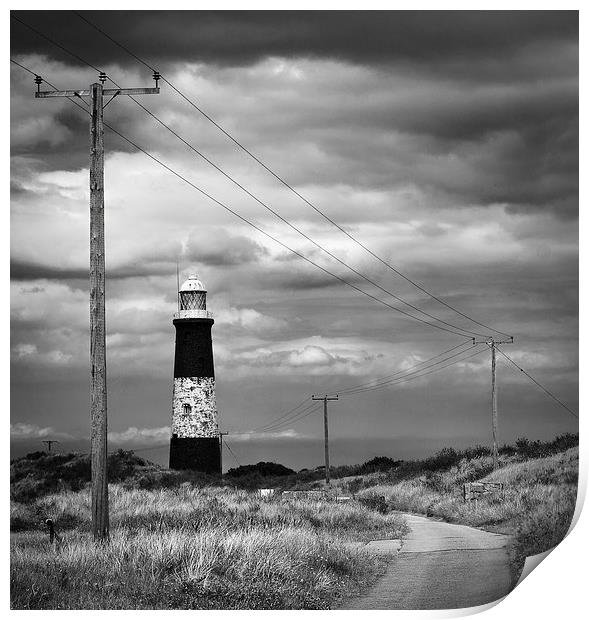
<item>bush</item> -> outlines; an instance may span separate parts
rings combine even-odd
[[[359,466],[357,473],[362,474],[382,472],[395,468],[403,462],[392,458],[383,456],[379,456],[372,459]]]
[[[473,447],[465,449],[459,453],[461,459],[467,459],[469,460],[476,459],[491,455],[491,451],[489,447],[478,445]]]
[[[461,456],[457,451],[452,448],[444,448],[432,457],[427,458],[423,463],[424,469],[432,471],[443,469],[448,469],[460,462]]]
[[[358,497],[358,501],[363,505],[371,510],[373,510],[382,514],[386,514],[388,511],[388,507],[385,496],[372,493],[368,493]]]
[[[43,451],[35,451],[37,452],[28,453],[25,457],[26,459],[31,460],[36,460],[43,457],[47,456],[47,453]]]
[[[525,437],[518,438],[515,445],[515,452],[519,457],[524,459],[533,458],[541,458],[551,456],[558,453],[563,452],[572,447],[578,446],[578,434],[567,433],[556,437],[553,441],[545,442],[535,441],[531,441]]]
[[[262,477],[277,476],[284,476],[294,474],[294,470],[277,463],[269,462],[260,462],[254,465],[239,466],[238,468],[228,469],[227,476],[236,478],[245,476],[256,475],[256,474]]]
[[[124,480],[131,477],[136,473],[138,468],[142,468],[149,464],[147,461],[135,455],[134,451],[125,451],[121,449],[108,456],[108,476],[109,482],[116,482]]]
[[[16,501],[23,502],[29,502],[48,494],[62,490],[80,490],[91,481],[91,466],[90,455],[73,453],[59,454],[52,454],[41,452],[33,452],[24,457],[11,461],[11,498]],[[152,471],[160,471],[160,467],[136,456],[132,451],[119,450],[108,456],[108,476],[109,482],[116,482],[130,479],[140,472]]]
[[[355,478],[346,482],[345,486],[346,490],[352,494],[357,493],[360,489],[365,488],[365,481],[361,478]]]

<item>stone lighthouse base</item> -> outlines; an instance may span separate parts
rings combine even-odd
[[[211,474],[221,474],[221,465],[220,442],[218,437],[182,438],[173,435],[171,440],[169,465],[170,469],[179,470],[189,470],[198,471]]]

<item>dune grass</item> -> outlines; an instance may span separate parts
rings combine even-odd
[[[13,504],[11,518],[17,532],[13,533],[11,551],[11,589],[12,609],[118,609],[141,608],[168,609],[325,609],[341,595],[361,590],[385,569],[387,558],[378,558],[344,544],[348,541],[381,537],[401,538],[407,530],[403,519],[393,514],[384,515],[357,504],[341,504],[329,500],[261,498],[247,492],[220,488],[200,489],[187,485],[174,490],[128,490],[119,485],[111,485],[111,540],[105,546],[92,543],[90,531],[90,498],[87,491],[65,492],[44,497],[31,504]],[[52,517],[64,540],[52,547],[38,523],[42,517]]]
[[[515,447],[502,447],[499,470],[493,471],[488,448],[477,447],[460,452],[448,448],[422,461],[403,462],[378,458],[359,466],[341,466],[332,478],[332,495],[355,494],[356,501],[338,503],[328,498],[262,498],[249,491],[223,486],[224,480],[163,470],[129,453],[115,454],[110,492],[111,539],[108,545],[96,545],[91,541],[87,462],[73,455],[61,457],[62,463],[46,463],[46,454],[11,463],[11,604],[14,609],[329,609],[342,595],[351,596],[375,580],[391,558],[372,556],[345,543],[405,536],[408,527],[396,511],[414,512],[513,535],[512,556],[514,579],[519,575],[525,557],[553,548],[565,536],[574,512],[577,491],[578,451],[576,435],[565,435],[545,443],[519,440]],[[504,494],[485,496],[476,503],[462,501],[462,483],[476,481],[504,482]],[[283,477],[279,485],[263,479],[263,486],[322,488],[321,472],[307,471]],[[51,517],[64,541],[51,547],[42,521]],[[243,484],[247,489],[255,481],[247,479]]]

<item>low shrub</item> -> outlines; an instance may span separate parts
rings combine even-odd
[[[254,465],[245,465],[230,469],[227,472],[227,476],[234,478],[258,474],[260,477],[277,476],[284,476],[294,474],[294,470],[277,463],[269,462],[260,462]]]
[[[380,495],[373,493],[367,493],[358,497],[358,501],[363,505],[370,509],[385,515],[388,511],[388,505],[386,499],[384,495]]]

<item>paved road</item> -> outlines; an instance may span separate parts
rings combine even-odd
[[[414,515],[405,514],[411,531],[385,575],[363,596],[342,602],[339,609],[456,609],[486,604],[504,597],[512,588],[507,549],[508,537],[460,525],[449,524]],[[394,551],[396,545],[391,541],[373,541],[368,547],[378,552]]]

